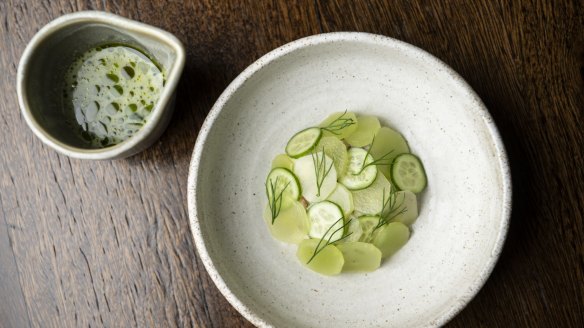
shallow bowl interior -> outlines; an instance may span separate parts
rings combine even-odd
[[[37,133],[45,134],[49,138],[73,151],[78,150],[90,149],[77,133],[67,125],[62,103],[62,96],[65,72],[71,63],[85,52],[99,45],[120,44],[131,46],[142,50],[157,61],[165,72],[168,81],[169,73],[176,75],[182,68],[182,56],[177,49],[181,47],[175,39],[160,37],[168,34],[152,27],[111,14],[96,12],[81,12],[64,16],[49,24],[32,40],[27,53],[25,63],[21,64],[22,84],[22,94],[25,99],[26,108],[38,129]],[[161,97],[154,111],[165,107]]]
[[[242,73],[219,99],[202,129],[194,151],[189,184],[189,208],[192,228],[198,250],[211,276],[229,301],[255,325],[286,327],[415,327],[440,325],[457,313],[476,293],[491,272],[505,236],[509,212],[510,190],[508,169],[500,139],[487,111],[471,89],[451,70],[432,56],[412,46],[389,38],[358,33],[335,33],[306,38],[280,48],[265,56]],[[278,242],[271,237],[260,215],[265,205],[264,182],[274,155],[282,153],[288,139],[297,131],[316,124],[332,112],[346,110],[375,115],[381,118],[383,124],[398,129],[407,139],[413,152],[425,163],[429,184],[419,199],[420,216],[413,228],[411,239],[399,253],[384,262],[379,270],[366,274],[343,274],[333,277],[325,277],[305,269],[295,258],[295,247]]]

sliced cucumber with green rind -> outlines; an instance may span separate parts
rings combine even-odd
[[[312,238],[328,240],[333,242],[342,238],[345,233],[343,213],[339,206],[329,201],[324,201],[311,205],[308,209],[308,216],[310,224],[309,236]]]
[[[348,150],[349,164],[346,173],[340,178],[340,182],[350,190],[360,190],[368,187],[375,181],[377,174],[377,167],[373,165],[366,166],[375,160],[373,158],[365,149],[359,148],[352,148]]]
[[[377,133],[381,126],[379,121],[377,117],[373,116],[363,115],[358,115],[357,117],[358,125],[356,130],[350,135],[345,138],[345,141],[350,145],[354,147],[363,147],[368,145],[372,143],[373,138]]]
[[[394,254],[402,247],[406,244],[409,239],[410,233],[409,228],[405,225],[399,222],[392,222],[376,230],[373,240],[373,245],[380,249],[382,253],[382,258],[386,258]]]
[[[382,252],[376,247],[370,243],[358,242],[350,242],[337,245],[337,247],[343,255],[344,259],[344,265],[341,271],[350,272],[370,272],[375,270],[380,267],[381,262]]]
[[[396,187],[401,190],[407,190],[416,193],[421,192],[426,186],[427,181],[424,168],[418,157],[412,154],[401,154],[395,158],[392,165],[391,176],[393,182]]]
[[[278,154],[272,161],[272,169],[277,168],[284,168],[293,171],[294,163],[292,159],[288,155],[284,154]]]
[[[271,170],[266,180],[266,190],[269,204],[276,204],[278,199],[274,200],[274,197],[278,198],[281,194],[289,196],[290,199],[296,200],[300,198],[301,194],[301,186],[296,176],[290,171],[284,168],[276,168]],[[288,207],[289,203],[285,201],[287,197],[282,197],[282,207]]]
[[[322,135],[322,130],[319,128],[308,128],[297,133],[289,140],[286,146],[285,150],[287,155],[294,158],[298,158],[307,154],[311,152],[318,143]]]
[[[354,210],[354,205],[352,193],[344,186],[338,183],[336,187],[333,191],[328,197],[327,200],[332,202],[338,205],[342,209],[345,218],[349,216]]]
[[[320,250],[316,256],[312,257],[315,252],[320,240],[318,239],[307,239],[300,243],[296,254],[298,259],[303,265],[316,272],[325,275],[335,275],[340,273],[344,264],[344,257],[340,250],[335,246],[331,244],[326,246]],[[322,248],[322,242],[320,246]]]

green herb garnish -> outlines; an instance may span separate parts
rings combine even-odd
[[[316,182],[317,188],[317,192],[316,196],[320,198],[320,191],[325,178],[330,172],[334,163],[333,159],[327,168],[326,157],[323,147],[322,152],[315,153],[311,153],[315,171]]]
[[[376,136],[374,136],[371,144],[368,149],[366,154],[361,168],[357,175],[363,172],[363,170],[369,166],[374,165],[391,165],[392,163],[392,158],[388,158],[386,157],[390,155],[395,151],[393,150],[389,151],[378,159],[366,164],[367,155],[368,156],[369,156],[374,143],[375,139]]]
[[[341,130],[356,123],[352,118],[343,118],[347,112],[348,111],[344,110],[346,111],[328,125],[324,127],[321,127],[321,129],[329,132],[336,135],[339,135]]]
[[[315,249],[313,254],[307,262],[306,264],[308,264],[325,248],[329,245],[337,242],[341,240],[346,238],[352,234],[352,232],[338,239],[331,241],[332,236],[333,236],[339,231],[345,228],[349,224],[352,219],[350,219],[346,222],[340,227],[331,233],[326,241],[325,240],[330,231],[339,221],[343,220],[343,217],[341,217],[331,225],[327,230],[323,236],[319,241]],[[323,246],[320,244],[324,242]]]
[[[286,189],[290,183],[289,181],[281,190],[277,190],[278,181],[279,177],[276,177],[275,182],[272,182],[272,179],[269,179],[270,186],[268,188],[268,181],[265,185],[266,190],[266,194],[268,198],[268,204],[270,208],[271,216],[271,222],[273,226],[276,218],[279,214],[281,209],[283,198],[283,194]]]
[[[402,198],[400,203],[397,202],[396,188],[393,185],[386,200],[386,196],[385,187],[383,190],[382,203],[382,207],[379,221],[372,231],[373,232],[379,228],[386,224],[392,220],[397,216],[406,212],[407,211],[407,207],[402,208],[400,211],[397,211],[403,203],[405,199],[405,193]]]

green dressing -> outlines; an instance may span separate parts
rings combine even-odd
[[[115,145],[131,137],[145,124],[161,94],[165,81],[163,73],[157,64],[146,55],[138,50],[127,46],[117,45],[97,47],[86,52],[76,60],[65,73],[65,85],[63,95],[63,110],[68,123],[79,132],[80,137],[89,147],[100,148]]]

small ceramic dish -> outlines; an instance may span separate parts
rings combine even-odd
[[[86,159],[112,159],[128,157],[145,149],[160,137],[169,123],[174,107],[175,90],[184,66],[185,58],[184,48],[177,38],[161,29],[108,13],[93,11],[86,11],[61,16],[45,26],[35,35],[26,48],[19,63],[17,78],[17,92],[22,113],[28,125],[43,142],[61,153],[72,157]],[[63,111],[59,102],[61,89],[54,86],[63,84],[63,75],[68,66],[79,56],[89,49],[105,43],[117,43],[130,45],[142,49],[156,59],[166,73],[166,83],[158,101],[144,126],[130,138],[116,145],[98,149],[88,149],[77,143],[71,127],[65,124]]]
[[[463,79],[442,62],[419,48],[387,37],[361,33],[333,33],[313,36],[295,41],[270,52],[251,65],[232,82],[216,102],[200,131],[192,157],[188,187],[188,203],[191,228],[200,257],[211,277],[230,303],[255,325],[263,327],[433,327],[444,324],[464,307],[483,285],[495,265],[506,235],[511,207],[511,182],[505,151],[497,130],[485,106]],[[273,156],[282,152],[289,138],[296,132],[318,123],[331,113],[346,110],[374,115],[403,134],[426,167],[428,186],[419,199],[420,216],[413,226],[411,239],[396,255],[384,261],[378,270],[370,273],[343,274],[332,277],[322,276],[303,267],[295,257],[296,247],[278,242],[270,234],[262,218],[262,211],[266,204],[264,184]]]

